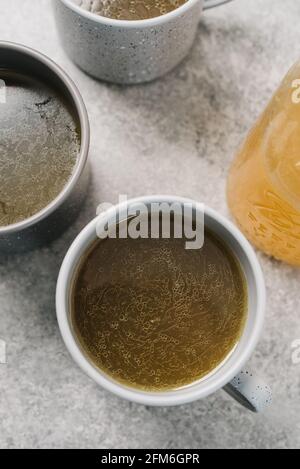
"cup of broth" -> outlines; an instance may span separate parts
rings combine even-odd
[[[56,21],[62,44],[68,55],[79,67],[90,75],[99,79],[120,84],[132,84],[145,82],[153,80],[163,75],[172,69],[186,57],[194,41],[202,10],[226,3],[231,0],[110,0],[53,0]]]
[[[247,369],[243,369],[255,348],[263,327],[265,304],[265,291],[263,275],[254,251],[238,229],[215,211],[185,198],[166,196],[154,196],[130,200],[104,211],[81,232],[66,255],[58,278],[56,300],[58,322],[65,344],[77,364],[97,383],[107,390],[123,398],[146,405],[165,406],[182,404],[203,398],[223,387],[234,397],[252,411],[260,411],[271,402],[271,389]],[[195,248],[188,247],[186,237],[180,229],[183,223],[197,224],[198,214],[203,226],[203,242]],[[153,230],[153,222],[173,211],[174,203],[179,210],[170,220],[170,226],[165,237],[161,228]],[[148,220],[141,236],[133,235],[132,225],[139,226]],[[134,208],[146,207],[143,219],[134,214]],[[187,203],[194,207],[188,214],[184,210]]]
[[[88,180],[87,158],[89,146],[89,124],[86,109],[80,94],[75,85],[62,69],[48,58],[36,51],[22,45],[0,41],[0,183],[0,252],[13,253],[35,248],[51,241],[70,225],[76,216],[85,196]]]

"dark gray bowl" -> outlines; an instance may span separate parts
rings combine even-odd
[[[0,227],[0,253],[11,253],[24,252],[44,245],[56,238],[73,222],[77,215],[84,199],[87,190],[88,176],[87,160],[89,147],[90,133],[88,117],[84,103],[78,90],[73,82],[59,66],[42,54],[25,46],[13,43],[0,41],[0,68],[8,68],[26,73],[30,76],[37,77],[60,91],[72,108],[79,123],[81,138],[81,146],[76,167],[72,176],[58,197],[42,210],[24,221],[5,227]]]

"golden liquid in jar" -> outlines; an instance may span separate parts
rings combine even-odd
[[[250,133],[234,162],[229,175],[227,192],[229,205],[234,216],[239,226],[251,242],[268,254],[294,265],[300,265],[300,98],[299,88],[300,84],[300,63],[291,69],[270,103]]]

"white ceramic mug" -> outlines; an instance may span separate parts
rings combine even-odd
[[[95,366],[86,356],[82,350],[74,334],[70,321],[70,290],[75,270],[86,251],[97,238],[97,233],[99,217],[93,220],[79,235],[70,248],[62,265],[58,280],[56,297],[57,317],[62,336],[69,351],[76,363],[97,383],[107,390],[121,397],[141,404],[157,406],[166,406],[182,404],[204,398],[222,387],[237,400],[251,410],[257,412],[262,411],[271,401],[271,389],[244,367],[255,348],[263,327],[265,304],[265,290],[263,274],[255,254],[249,243],[236,227],[212,209],[205,207],[204,216],[205,226],[222,238],[235,254],[239,261],[246,278],[248,287],[248,313],[247,320],[243,334],[237,345],[228,358],[211,373],[207,376],[185,388],[166,392],[148,392],[130,388],[115,381]],[[141,203],[148,205],[155,203],[179,204],[192,203],[187,199],[170,196],[153,196],[133,199],[108,210],[101,214],[102,225],[115,223],[115,213],[122,214],[121,220],[127,218],[127,209]],[[203,205],[192,201],[195,210],[203,211]]]
[[[53,0],[56,21],[62,44],[68,55],[82,70],[99,79],[120,84],[131,84],[149,81],[159,77],[171,70],[186,57],[194,41],[202,10],[226,3],[232,0],[187,0],[185,4],[169,13],[150,19],[129,21],[106,18],[85,10],[78,5],[78,0]]]

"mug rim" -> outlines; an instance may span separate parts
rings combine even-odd
[[[204,6],[204,0],[187,0],[184,4],[168,13],[152,18],[145,19],[139,20],[124,20],[109,18],[102,16],[84,9],[75,3],[71,0],[58,0],[76,13],[88,19],[104,25],[111,26],[127,28],[141,28],[161,25],[184,13],[190,9],[193,5],[197,3],[202,3],[199,6],[199,16],[203,10]]]
[[[124,399],[141,404],[155,406],[170,406],[183,404],[204,398],[222,388],[232,380],[243,368],[255,349],[261,334],[264,322],[266,297],[264,277],[258,260],[253,248],[243,235],[234,224],[214,210],[205,205],[205,214],[225,229],[239,245],[246,257],[251,269],[255,283],[257,302],[254,325],[247,343],[230,366],[228,364],[232,356],[223,364],[229,369],[222,373],[222,368],[215,367],[212,376],[208,375],[198,382],[193,383],[189,386],[176,390],[154,392],[141,390],[129,387],[112,379],[98,368],[86,357],[77,340],[69,322],[69,309],[68,304],[69,300],[71,277],[83,252],[90,246],[92,238],[97,239],[96,227],[99,216],[93,219],[81,232],[73,242],[62,264],[57,283],[56,298],[56,304],[57,318],[61,334],[65,344],[70,354],[79,367],[94,381],[104,389]],[[197,207],[197,202],[187,198],[172,196],[148,196],[131,199],[113,207],[100,215],[109,217],[109,213],[117,208],[122,209],[135,202],[149,203],[153,202],[182,203],[193,202]],[[250,320],[250,315],[248,315],[244,332]]]
[[[80,150],[78,153],[77,161],[72,174],[67,183],[57,197],[42,209],[30,217],[16,223],[0,227],[0,236],[19,232],[38,223],[47,217],[61,206],[73,191],[87,163],[90,140],[90,126],[87,111],[82,97],[75,83],[63,69],[51,59],[42,53],[30,47],[14,42],[0,40],[0,54],[2,49],[16,51],[33,59],[43,64],[55,74],[60,81],[66,88],[70,94],[71,99],[78,115],[81,133],[80,140]]]

